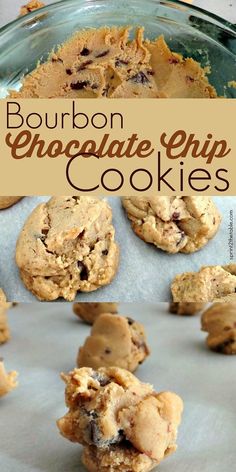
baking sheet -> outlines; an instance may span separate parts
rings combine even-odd
[[[54,422],[67,411],[64,404],[64,384],[59,377],[59,372],[74,368],[77,349],[89,332],[90,328],[79,321],[72,312],[71,304],[40,304],[18,305],[10,311],[10,320],[12,339],[8,344],[0,347],[0,355],[4,357],[6,368],[19,370],[20,386],[7,396],[0,399],[0,472],[80,472],[84,471],[80,461],[80,446],[69,442],[60,436]],[[153,353],[139,368],[136,374],[141,380],[152,383],[158,391],[171,390],[179,394],[184,399],[185,407],[182,424],[179,431],[177,452],[161,463],[156,470],[160,472],[229,472],[235,469],[236,458],[235,439],[235,413],[236,409],[235,382],[235,356],[227,356],[209,351],[205,345],[206,333],[200,332],[200,320],[198,316],[186,318],[168,314],[166,304],[154,305],[120,305],[120,313],[131,316],[145,324],[149,344]]]
[[[113,221],[116,231],[116,238],[120,246],[121,257],[119,271],[111,284],[94,292],[77,294],[77,300],[84,301],[119,301],[130,302],[135,301],[139,302],[144,301],[168,301],[170,297],[170,284],[174,276],[178,273],[197,270],[203,265],[226,264],[230,262],[229,237],[230,211],[236,209],[236,197],[213,197],[223,217],[220,229],[215,237],[201,250],[192,254],[168,254],[158,249],[153,245],[144,242],[134,234],[129,221],[118,197],[111,197],[107,199],[113,208]],[[49,197],[26,197],[11,208],[0,211],[0,285],[7,294],[8,300],[15,301],[36,301],[35,297],[26,289],[20,279],[14,258],[16,241],[24,222],[33,209],[39,202],[48,200]],[[236,247],[236,232],[234,228],[234,247]],[[236,222],[234,217],[234,226]]]

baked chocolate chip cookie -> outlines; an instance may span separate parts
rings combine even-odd
[[[174,278],[171,286],[171,290],[174,302],[208,302],[228,296],[233,296],[236,291],[236,263],[224,266],[209,266],[203,267],[197,272],[189,272],[178,275]]]
[[[10,330],[8,325],[7,312],[8,308],[12,305],[11,304],[6,302],[6,298],[5,295],[1,289],[0,290],[0,344],[2,344],[6,342],[10,339]]]
[[[91,367],[94,369],[113,366],[124,368],[132,372],[136,370],[139,364],[141,364],[150,353],[146,340],[145,330],[142,324],[137,322],[130,318],[107,313],[103,313],[98,317],[94,324],[90,335],[86,340],[84,344],[79,350],[77,361],[78,367]]]
[[[135,376],[126,370],[115,367],[101,368],[96,371],[90,368],[77,369],[62,377],[66,384],[66,404],[69,409],[68,413],[58,421],[58,426],[62,435],[71,441],[81,443],[84,447],[83,462],[89,471],[95,471],[104,472],[121,470],[127,472],[146,472],[152,470],[162,459],[176,450],[177,427],[180,423],[183,406],[183,401],[176,394],[169,392],[156,393],[151,385],[140,382]]]
[[[4,209],[9,207],[13,205],[21,199],[24,197],[20,196],[0,196],[0,209]]]
[[[118,307],[117,303],[109,303],[111,302],[103,303],[105,302],[97,303],[82,303],[78,302],[80,303],[74,303],[73,306],[73,310],[76,315],[81,319],[87,323],[89,324],[93,324],[98,317],[99,316],[103,313],[112,313],[114,314],[118,312]]]
[[[203,313],[201,321],[202,321],[202,330],[208,332],[207,343],[208,347],[212,350],[220,353],[229,354],[236,354],[236,300],[235,302],[221,303],[215,303]]]
[[[52,197],[48,202],[38,205],[28,218],[18,239],[16,250],[16,262],[19,268],[21,277],[26,287],[41,300],[54,300],[62,296],[69,301],[73,301],[78,291],[92,291],[111,282],[116,273],[119,260],[119,251],[118,246],[114,239],[115,231],[112,222],[112,211],[107,202],[102,199],[84,196],[78,197],[60,196],[62,197]]]
[[[219,228],[221,217],[213,201],[210,197],[186,197],[156,196],[152,197],[138,196],[132,197],[123,197],[122,202],[124,207],[131,222],[134,232],[142,239],[146,242],[151,243],[161,249],[170,253],[179,253],[177,252],[191,253],[200,249],[207,244],[210,239],[214,237]]]

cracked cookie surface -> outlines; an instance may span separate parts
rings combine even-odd
[[[177,275],[174,279],[171,286],[171,290],[174,302],[209,302],[215,300],[234,295],[236,291],[236,264],[230,264],[225,266],[209,266],[203,267],[197,272],[189,272]]]
[[[40,65],[23,79],[21,91],[11,91],[11,97],[26,98],[141,98],[213,98],[217,96],[215,89],[210,85],[205,72],[198,63],[191,58],[186,59],[170,50],[162,36],[153,41],[144,40],[142,28],[137,29],[135,39],[129,40],[129,27],[105,27],[98,29],[91,29],[79,31],[53,54],[48,61]]]
[[[109,302],[88,303],[89,302],[82,303],[78,302],[80,303],[74,303],[73,306],[73,310],[74,312],[78,317],[84,321],[89,324],[93,324],[98,317],[99,316],[103,313],[111,313],[116,314],[118,311],[118,304]]]
[[[0,358],[0,397],[5,395],[17,387],[18,383],[16,380],[18,374],[16,371],[12,371],[8,373],[6,372],[2,358]]]
[[[99,460],[100,462],[99,471],[116,471],[118,464],[123,471],[130,471],[145,472],[155,467],[162,459],[176,450],[176,441],[178,425],[180,424],[183,407],[183,403],[179,396],[170,392],[156,393],[152,386],[141,382],[132,374],[126,370],[115,367],[101,368],[96,371],[90,368],[75,369],[67,375],[63,374],[62,377],[66,384],[66,404],[69,409],[68,413],[58,421],[58,426],[62,435],[73,442],[78,442],[85,446],[83,459],[88,470],[94,471]],[[131,469],[131,463],[135,468]]]
[[[115,230],[112,224],[112,210],[105,200],[91,197],[52,197],[48,202],[38,205],[28,218],[18,239],[16,250],[16,262],[20,270],[21,277],[26,287],[41,300],[54,300],[62,296],[69,301],[73,301],[78,291],[92,291],[111,282],[116,273],[119,260],[119,251],[118,246],[114,239]]]
[[[79,350],[77,361],[78,367],[91,367],[95,369],[103,367],[115,366],[126,369],[132,372],[143,362],[150,352],[147,345],[145,331],[143,325],[127,317],[106,313],[100,315],[94,323],[90,336],[86,339],[84,344]]]
[[[9,207],[13,205],[21,199],[24,197],[20,196],[0,196],[0,209],[4,209]]]
[[[176,253],[180,252],[189,253],[194,252],[202,248],[217,232],[221,221],[221,217],[216,206],[210,197],[173,197],[165,196],[143,197],[123,197],[122,202],[128,217],[131,221],[132,227],[135,233],[146,242],[151,243],[163,250],[170,253]]]
[[[229,354],[236,354],[236,300],[235,302],[221,303],[215,303],[204,312],[201,319],[202,323],[202,330],[208,332],[207,343],[208,347],[212,350],[220,353]]]

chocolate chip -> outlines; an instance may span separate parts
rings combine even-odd
[[[170,58],[168,61],[170,64],[178,64],[179,62],[179,60],[175,57]]]
[[[177,241],[176,246],[180,245],[180,244],[183,240],[185,237],[185,233],[183,232],[178,233],[180,234],[180,238],[178,242]]]
[[[135,75],[128,79],[128,80],[133,82],[136,83],[141,84],[145,84],[149,83],[149,80],[147,76],[141,71],[139,72]]]
[[[90,54],[90,50],[88,48],[84,47],[80,53],[81,56],[88,56]]]
[[[213,219],[213,225],[215,225],[216,221],[215,216]]]
[[[155,74],[154,71],[150,70],[148,70],[147,73],[148,75],[153,76]]]
[[[80,271],[80,278],[83,282],[83,280],[88,280],[89,273],[87,267],[80,261],[78,261],[78,267]]]
[[[109,53],[109,49],[107,50],[106,50],[100,53],[95,56],[96,58],[100,58],[105,56]]]
[[[91,88],[94,89],[98,89],[98,85],[96,84],[92,84]]]
[[[72,90],[81,90],[87,87],[87,86],[91,83],[87,80],[83,81],[78,81],[74,83],[70,83],[72,84],[70,86]]]
[[[110,348],[106,348],[105,350],[105,354],[111,354],[111,352],[112,352]]]
[[[234,342],[234,340],[232,339],[230,340],[228,340],[219,344],[215,347],[215,351],[220,353],[224,353],[225,352],[225,348],[226,348],[233,344]]]
[[[172,220],[176,221],[177,220],[179,219],[180,213],[178,212],[174,212],[172,215]]]
[[[130,64],[129,63],[129,61],[127,61],[117,58],[115,61],[115,67],[120,67],[126,65]]]
[[[106,249],[102,251],[102,255],[104,255],[104,256],[108,255],[108,250]]]
[[[186,76],[186,81],[189,82],[193,83],[195,81],[193,77],[189,76]]]
[[[107,377],[97,373],[97,372],[94,371],[92,375],[91,375],[94,380],[97,380],[102,387],[108,385],[110,383],[110,379]]]
[[[88,427],[89,427],[89,434],[91,442],[96,446],[98,446],[100,442],[101,438],[100,437],[100,432],[96,422],[96,420],[91,420]]]
[[[72,75],[72,70],[68,68],[69,69],[66,69],[67,76],[68,75]]]
[[[83,70],[86,69],[87,66],[93,63],[93,62],[92,60],[88,60],[88,61],[83,62],[77,69],[78,72]]]
[[[57,57],[53,56],[55,57],[52,57],[51,61],[52,59],[52,62],[59,62],[63,63],[63,60],[61,58]]]
[[[131,325],[135,322],[132,318],[128,317],[126,317],[127,320],[129,325]]]
[[[41,231],[42,234],[46,236],[48,233],[49,229],[47,228],[43,228]]]

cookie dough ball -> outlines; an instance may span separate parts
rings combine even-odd
[[[17,242],[16,253],[16,262],[20,270],[21,277],[26,287],[41,300],[55,300],[60,297],[64,297],[67,301],[73,301],[78,291],[90,292],[110,283],[115,275],[117,270],[119,259],[119,251],[118,246],[114,239],[115,231],[112,222],[112,210],[106,201],[98,198],[81,196],[75,197],[62,196],[60,197],[53,197],[47,202],[37,206],[27,220]]]
[[[189,272],[178,275],[174,278],[171,286],[171,290],[174,302],[208,302],[236,293],[236,286],[235,263],[227,266],[211,266],[203,267],[197,272]]]
[[[142,324],[135,321],[130,318],[106,313],[99,316],[95,322],[91,331],[91,335],[86,340],[84,344],[79,350],[77,361],[78,367],[90,367],[94,368],[114,366],[124,368],[132,372],[143,362],[150,352],[146,342],[146,337],[144,328]]]
[[[156,393],[151,385],[140,382],[135,376],[126,370],[115,367],[101,368],[96,371],[90,368],[77,369],[62,377],[66,384],[66,403],[69,409],[68,413],[58,421],[58,426],[62,435],[73,442],[79,442],[85,446],[83,458],[85,464],[91,471],[98,470],[102,472],[109,470],[118,470],[117,466],[125,471],[147,471],[152,469],[165,457],[175,451],[176,445],[177,430],[180,423],[183,406],[183,401],[176,394],[169,392]]]
[[[89,303],[85,302],[87,303],[74,303],[73,308],[74,313],[80,318],[84,321],[89,324],[93,324],[97,318],[99,316],[103,313],[111,313],[116,314],[118,311],[118,307],[117,303]]]
[[[24,197],[20,196],[0,196],[0,209],[4,209],[9,207],[13,205],[21,199]]]
[[[169,308],[170,313],[186,316],[190,316],[194,315],[203,309],[205,305],[205,303],[189,302],[174,302],[170,303]]]
[[[202,318],[202,330],[208,332],[207,343],[208,347],[212,350],[220,353],[229,354],[236,354],[236,300],[235,302],[221,303],[215,303],[203,313]]]
[[[214,237],[219,227],[221,221],[221,217],[213,201],[210,197],[186,197],[156,196],[152,197],[138,196],[132,197],[123,197],[122,202],[124,207],[131,222],[134,232],[147,243],[151,243],[164,251],[171,253],[179,253],[177,252],[191,253],[200,249],[207,244],[210,239]]]
[[[27,3],[27,4],[22,6],[20,9],[20,16],[23,16],[33,11],[43,7],[45,6],[45,4],[37,0],[32,0]]]
[[[16,371],[12,371],[8,373],[6,372],[2,358],[0,358],[0,397],[5,395],[17,387],[18,383],[16,380],[18,374]]]
[[[7,303],[5,298],[2,300],[4,301],[0,301],[0,344],[2,344],[6,342],[10,339],[10,330],[8,325],[7,312],[7,311],[11,304]]]

